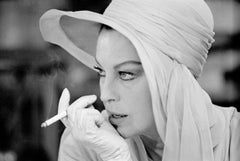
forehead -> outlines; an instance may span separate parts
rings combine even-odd
[[[136,50],[132,43],[123,35],[117,31],[112,29],[103,29],[100,33],[97,43],[96,58],[97,60],[101,65],[107,62],[108,63],[112,62],[113,63],[121,63],[125,61],[140,61]]]

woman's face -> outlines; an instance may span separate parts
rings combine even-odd
[[[101,99],[104,104],[106,109],[110,115],[110,122],[115,125],[118,132],[125,138],[130,137],[136,135],[151,135],[151,133],[156,133],[156,130],[153,115],[152,109],[151,98],[148,83],[139,58],[136,51],[134,47],[128,39],[118,32],[114,30],[103,29],[100,34],[98,41],[96,59],[98,63],[98,67],[94,67],[98,70],[100,78],[100,83]]]

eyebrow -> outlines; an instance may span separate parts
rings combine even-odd
[[[132,64],[137,65],[141,65],[143,64],[139,61],[131,60],[127,61],[125,61],[121,63],[114,66],[115,69],[120,67],[124,65]],[[101,65],[96,58],[95,56],[95,60],[100,67]]]

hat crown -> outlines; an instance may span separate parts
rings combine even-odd
[[[208,51],[214,41],[213,22],[212,14],[206,3],[202,0],[130,0],[113,0],[107,8],[104,13],[105,16],[110,17],[119,23],[123,23],[124,26],[127,26],[133,30],[145,42],[149,43],[163,53],[176,60],[180,63],[186,65],[197,78],[200,75],[207,58]]]

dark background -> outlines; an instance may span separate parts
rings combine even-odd
[[[59,122],[45,129],[40,129],[40,124],[46,119],[57,113],[57,103],[61,93],[64,88],[68,88],[71,93],[71,101],[83,95],[95,93],[99,94],[97,78],[96,73],[94,73],[70,56],[63,50],[56,46],[44,42],[41,37],[38,25],[39,17],[48,9],[55,8],[65,10],[89,10],[102,13],[110,0],[5,0],[1,0],[0,3],[0,161],[56,161],[60,136],[64,126]],[[210,51],[208,61],[199,82],[202,86],[210,95],[214,103],[223,106],[234,106],[240,109],[239,100],[239,74],[240,60],[239,37],[239,25],[240,6],[239,1],[227,0],[208,0],[207,2],[212,10],[214,16],[215,22],[216,41]],[[102,104],[98,101],[96,107],[102,108]]]

